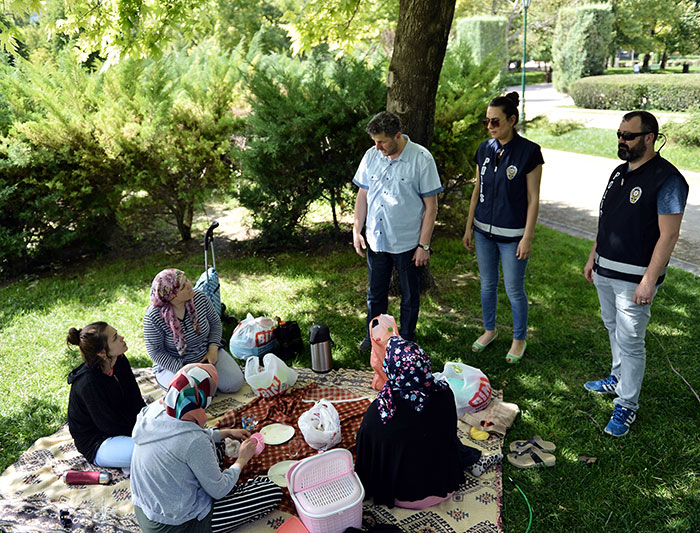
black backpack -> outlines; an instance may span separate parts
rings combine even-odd
[[[282,321],[279,317],[275,317],[279,325],[274,330],[274,336],[278,343],[279,347],[276,354],[283,360],[287,361],[301,355],[304,349],[304,344],[301,335],[300,327],[296,321]]]

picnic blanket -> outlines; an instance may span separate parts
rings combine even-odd
[[[59,520],[59,511],[67,511],[72,522],[71,532],[114,532],[137,533],[139,529],[133,510],[128,477],[119,470],[101,468],[87,462],[76,450],[66,424],[54,434],[37,440],[23,455],[0,476],[0,531],[15,532],[66,532]],[[502,495],[501,468],[497,467],[477,478],[467,475],[464,485],[446,502],[419,512],[376,505],[370,500],[363,502],[363,520],[368,525],[379,523],[397,525],[406,532],[423,531],[434,533],[494,533],[503,531],[501,519]],[[335,370],[325,374],[315,374],[310,369],[298,368],[299,376],[295,390],[314,384],[308,390],[318,395],[328,389],[342,389],[343,394],[374,398],[377,392],[371,389],[372,372],[361,370]],[[248,403],[251,410],[261,403],[246,384],[238,393],[217,396],[206,412],[213,426],[226,415],[237,416]],[[68,486],[60,479],[64,472],[73,469],[110,471],[114,480],[108,485]],[[272,532],[291,515],[279,508],[262,519],[237,529],[240,533]],[[470,440],[467,424],[459,421],[458,433],[462,441],[488,454],[501,451],[503,440],[495,435],[485,441]],[[136,379],[148,404],[163,396],[150,369],[135,369]],[[336,404],[340,411],[342,404]]]

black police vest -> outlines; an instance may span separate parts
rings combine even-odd
[[[594,269],[601,276],[638,283],[642,280],[650,261],[660,234],[658,219],[657,200],[659,191],[668,177],[673,174],[681,175],[677,169],[669,162],[657,155],[639,168],[628,172],[628,163],[621,164],[613,171],[601,201]],[[657,279],[657,285],[662,282],[666,271]]]
[[[486,140],[479,146],[475,159],[479,168],[479,178],[480,192],[475,212],[474,229],[489,237],[502,241],[519,241],[524,234],[527,215],[527,185],[525,168],[533,154],[540,149],[538,145],[516,134],[512,140],[503,146],[495,139]]]

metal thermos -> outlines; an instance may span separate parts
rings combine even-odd
[[[315,324],[310,329],[310,336],[309,341],[311,356],[311,364],[313,372],[324,373],[332,370],[332,363],[331,350],[333,343],[331,340],[328,326],[324,324]]]
[[[109,472],[89,471],[83,471],[69,470],[63,475],[65,484],[77,485],[100,484],[110,484],[112,476]]]

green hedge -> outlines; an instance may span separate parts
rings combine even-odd
[[[508,62],[507,32],[508,22],[506,18],[501,16],[476,16],[458,20],[456,26],[457,42],[466,42],[471,50],[473,60],[478,65],[482,65],[487,61],[499,64],[503,75],[507,72]]]
[[[589,4],[580,7],[570,8],[562,8],[559,13],[552,44],[553,66],[553,80],[555,88],[560,91],[569,92],[572,83],[585,76],[603,74],[611,40],[613,19],[612,8],[609,4]]]
[[[569,93],[578,107],[594,109],[616,109],[620,110],[641,109],[652,109],[674,111],[684,111],[692,107],[697,106],[700,101],[700,74],[672,74],[666,75],[652,74],[595,76],[578,80],[571,85]]]

